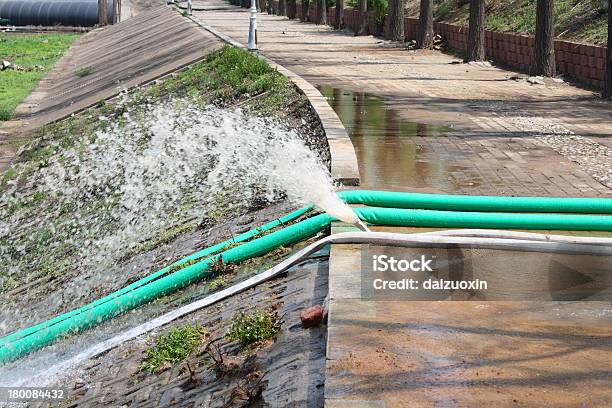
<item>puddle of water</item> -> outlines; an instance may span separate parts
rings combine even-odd
[[[384,98],[361,92],[355,92],[328,86],[320,86],[319,89],[336,112],[347,130],[355,148],[363,187],[370,188],[400,190],[412,190],[416,188],[430,188],[436,185],[438,190],[448,192],[457,191],[458,187],[452,179],[450,173],[457,170],[455,166],[450,165],[442,161],[437,162],[425,156],[432,149],[423,141],[423,137],[444,137],[454,130],[451,127],[418,123],[404,120],[397,111],[388,106]]]

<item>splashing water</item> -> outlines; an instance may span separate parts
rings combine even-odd
[[[19,182],[10,183],[0,199],[0,288],[8,280],[32,280],[39,276],[71,276],[49,293],[38,293],[36,288],[30,290],[31,302],[28,308],[18,307],[11,298],[0,295],[0,301],[5,304],[0,314],[0,335],[37,322],[50,316],[82,304],[87,300],[123,286],[127,279],[152,267],[152,260],[139,258],[126,262],[141,250],[143,241],[155,239],[168,230],[185,224],[195,225],[205,217],[220,217],[244,213],[258,200],[275,201],[283,191],[294,203],[312,203],[338,219],[355,224],[360,222],[350,208],[337,197],[333,181],[317,154],[310,149],[297,133],[269,120],[248,117],[239,110],[191,107],[186,101],[179,100],[165,105],[148,105],[138,112],[125,111],[120,118],[98,118],[108,126],[76,145],[63,146],[61,141],[53,141],[48,148],[53,152],[36,171]],[[16,168],[19,174],[29,163],[23,163]]]

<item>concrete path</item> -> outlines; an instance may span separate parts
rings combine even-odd
[[[406,120],[429,124],[453,124],[457,138],[432,140],[418,139],[422,147],[415,155],[415,161],[436,161],[451,169],[451,177],[457,186],[442,187],[416,178],[410,180],[390,178],[372,169],[384,165],[379,158],[365,153],[359,143],[354,142],[361,165],[362,185],[382,187],[381,183],[397,189],[416,189],[465,193],[593,196],[608,195],[612,192],[601,183],[612,187],[610,149],[612,145],[612,104],[600,101],[589,92],[565,84],[531,85],[523,80],[513,80],[515,73],[488,66],[457,64],[458,59],[438,52],[411,52],[374,37],[354,37],[350,33],[333,31],[329,27],[288,21],[287,18],[260,13],[258,20],[259,47],[264,54],[316,85],[330,85],[341,90],[371,93],[387,98],[391,112]],[[194,12],[197,17],[241,42],[247,43],[248,10],[229,6],[220,0],[194,2],[195,7],[208,9]],[[593,139],[570,142],[566,136],[552,142],[562,156],[543,141],[548,137],[571,132]],[[597,147],[589,150],[601,152],[595,156],[578,158],[579,164],[571,160],[595,143]]]
[[[50,122],[63,118],[128,89],[160,77],[199,60],[216,48],[222,46],[222,42],[170,7],[163,5],[152,7],[116,25],[94,30],[80,38],[75,43],[38,85],[16,109],[16,120],[3,123],[0,129],[0,171],[4,170],[14,155],[16,148],[15,139],[28,136],[28,132]],[[75,73],[85,67],[92,72],[80,77]]]
[[[486,65],[460,65],[456,58],[438,52],[424,51],[411,52],[374,37],[357,37],[320,26],[289,21],[282,17],[258,14],[259,50],[324,90],[350,133],[359,161],[362,185],[369,188],[474,194],[582,196],[610,196],[612,106],[584,90],[550,80],[544,85],[531,85],[514,73]],[[612,398],[612,330],[609,302],[403,302],[363,301],[360,291],[361,248],[357,246],[333,246],[330,261],[330,293],[325,401],[327,407],[471,407],[475,406],[536,407],[605,406]],[[219,1],[195,2],[197,17],[239,41],[246,42],[248,12]]]

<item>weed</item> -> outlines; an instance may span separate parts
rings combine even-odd
[[[201,343],[204,336],[205,330],[197,324],[193,325],[188,324],[181,328],[175,327],[164,333],[159,335],[155,346],[146,350],[146,358],[142,365],[142,369],[151,372],[156,372],[168,364],[172,365],[183,361],[196,350]]]
[[[179,264],[170,267],[168,271],[168,273],[172,273],[183,269],[187,267],[195,264],[199,261],[195,259],[191,259]]]
[[[11,168],[8,168],[2,177],[2,185],[3,185],[12,180],[16,177],[16,173],[15,169]]]
[[[217,338],[212,340],[208,343],[204,349],[204,351],[213,362],[214,369],[218,376],[222,377],[229,371],[230,367],[226,363],[222,350],[218,343],[222,338]]]
[[[0,121],[6,121],[10,120],[13,116],[13,110],[11,107],[2,105],[1,107],[0,105]]]
[[[80,78],[85,77],[93,73],[93,68],[89,67],[83,67],[85,68],[81,68],[76,71],[75,70],[75,75]]]
[[[228,274],[234,272],[236,268],[236,264],[229,262],[225,262],[221,255],[210,264],[210,272],[212,277],[216,277],[222,275]]]
[[[227,277],[223,276],[218,276],[209,282],[207,286],[208,286],[209,291],[213,292],[214,291],[223,287],[227,285],[228,282]]]
[[[246,349],[255,343],[275,337],[280,329],[280,322],[276,313],[266,312],[258,310],[250,314],[245,314],[240,312],[233,316],[227,336],[227,338],[233,341],[237,341],[243,349]]]

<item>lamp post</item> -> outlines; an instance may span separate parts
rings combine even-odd
[[[257,50],[257,15],[256,0],[251,0],[251,4],[249,22],[249,29],[248,42],[247,46],[248,50]]]

